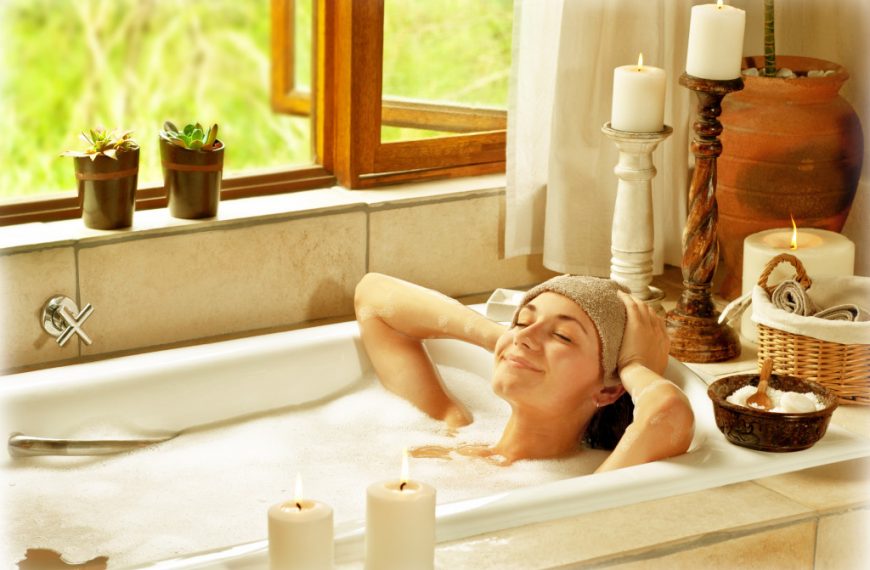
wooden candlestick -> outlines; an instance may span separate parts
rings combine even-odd
[[[656,147],[672,133],[672,128],[666,125],[658,132],[630,132],[613,129],[608,121],[602,128],[602,132],[614,141],[619,151],[619,159],[614,171],[618,177],[617,194],[612,223],[610,278],[628,288],[634,297],[645,302],[660,313],[664,313],[660,302],[664,295],[662,291],[650,285],[652,279],[654,243],[652,181],[657,172],[652,160],[652,154]]]
[[[744,89],[742,78],[727,80],[712,80],[695,77],[683,72],[679,83],[694,91],[698,97],[697,117],[693,124],[695,135],[692,142],[692,151],[695,157],[695,165],[689,193],[689,213],[682,241],[682,261],[683,290],[675,308],[667,313],[666,324],[671,343],[670,354],[681,361],[699,363],[729,360],[741,354],[739,338],[731,326],[717,323],[718,313],[712,300],[711,287],[718,261],[716,185],[716,160],[723,150],[719,137],[723,128],[717,117],[721,114],[721,101],[728,93]]]

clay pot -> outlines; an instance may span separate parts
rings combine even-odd
[[[223,168],[224,146],[218,139],[219,147],[208,151],[186,149],[170,143],[161,137],[159,141],[164,178],[164,184],[167,194],[170,213],[174,218],[195,219],[213,217],[217,215]]]
[[[77,181],[79,202],[82,212],[83,222],[87,227],[97,229],[113,229],[130,227],[132,222],[137,184],[139,157],[139,149],[118,152],[116,159],[101,155],[92,160],[87,157],[75,157],[74,161]]]
[[[802,77],[791,79],[744,76],[745,89],[724,97],[720,119],[723,126],[721,138],[723,149],[717,165],[718,236],[721,256],[718,270],[722,278],[719,293],[728,300],[741,294],[743,240],[747,236],[758,231],[779,227],[790,227],[791,214],[799,227],[815,227],[839,232],[845,223],[858,185],[863,157],[863,137],[858,117],[851,105],[837,93],[849,76],[843,67],[827,61],[803,57],[777,56],[777,66],[790,68],[800,76],[810,70],[834,70],[835,74],[825,77]],[[763,56],[746,58],[745,67],[763,67]]]

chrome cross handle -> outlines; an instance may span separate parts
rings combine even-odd
[[[51,297],[44,307],[42,315],[42,325],[45,331],[56,338],[59,346],[64,346],[75,333],[88,345],[92,345],[92,341],[81,327],[85,320],[90,317],[93,312],[93,308],[89,303],[80,311],[73,300],[61,295]]]

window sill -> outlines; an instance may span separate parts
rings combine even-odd
[[[505,174],[490,175],[397,185],[375,190],[350,190],[337,186],[321,189],[225,201],[220,204],[218,217],[204,220],[183,220],[170,217],[167,208],[139,211],[135,212],[133,227],[119,230],[97,230],[86,228],[80,219],[32,223],[0,227],[0,254],[8,254],[81,244],[94,244],[110,241],[120,241],[180,233],[185,233],[267,222],[273,219],[282,220],[357,210],[367,211],[380,208],[448,201],[504,190]]]

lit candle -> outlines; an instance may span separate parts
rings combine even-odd
[[[795,255],[802,263],[810,279],[831,276],[853,276],[855,247],[853,242],[841,234],[826,230],[810,228],[798,230],[792,219],[793,227],[767,230],[750,235],[744,240],[742,285],[743,293],[750,293],[770,260],[781,253],[789,253]],[[782,281],[793,277],[796,270],[788,263],[781,263],[768,277],[768,285],[774,286]],[[756,325],[750,320],[749,311],[743,315],[741,330],[744,337],[753,342],[757,342]]]
[[[422,570],[434,568],[435,522],[435,489],[429,485],[409,479],[407,451],[403,455],[401,479],[379,482],[369,486],[367,492],[365,566],[366,570]]]
[[[628,65],[615,68],[612,101],[611,128],[622,131],[639,132],[658,132],[663,130],[666,77],[664,70],[657,67],[643,65],[643,57],[640,53],[637,65]]]
[[[706,4],[694,6],[691,11],[686,70],[689,75],[701,78],[716,80],[727,80],[740,77],[745,23],[745,11],[723,4],[721,0],[716,4]]]
[[[333,566],[333,510],[327,505],[317,501],[303,499],[301,476],[297,474],[295,496],[293,500],[274,505],[268,509],[268,536],[270,569],[275,570],[331,570]]]

